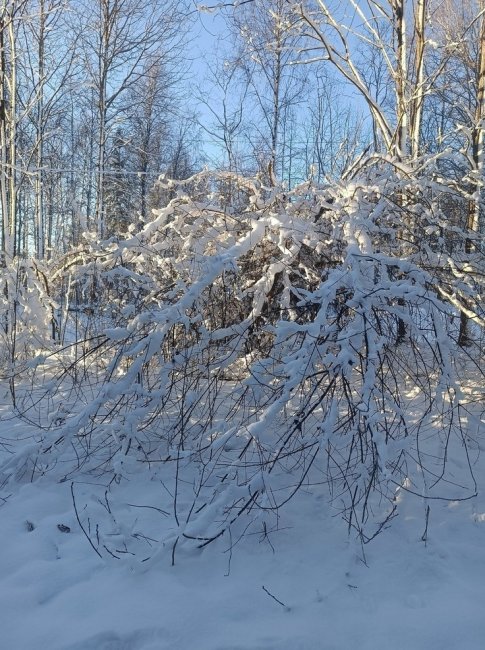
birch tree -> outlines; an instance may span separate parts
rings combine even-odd
[[[183,20],[183,5],[176,2],[163,2],[159,0],[97,0],[93,2],[83,2],[81,9],[82,22],[86,25],[80,36],[83,46],[86,70],[95,93],[95,108],[97,125],[96,142],[96,182],[95,225],[98,236],[102,238],[106,233],[105,196],[105,179],[108,141],[114,127],[123,121],[123,100],[127,100],[127,92],[150,70],[149,61],[156,61],[155,53],[163,54],[167,59],[171,59],[177,46],[181,40],[181,24]]]
[[[62,175],[52,171],[52,162],[55,157],[56,167],[62,167],[62,133],[67,131],[68,122],[63,115],[68,108],[66,96],[73,88],[73,77],[77,52],[76,43],[67,29],[65,4],[59,0],[36,0],[29,3],[29,15],[22,25],[22,42],[25,53],[22,79],[24,86],[23,110],[26,115],[27,128],[32,131],[29,144],[30,150],[24,153],[24,163],[34,192],[32,240],[35,254],[38,259],[51,254],[55,218],[52,199],[53,194],[58,192],[62,182]],[[24,221],[28,215],[22,215]],[[56,150],[59,155],[52,155]]]
[[[20,1],[3,0],[0,9],[0,159],[1,163],[0,178],[0,186],[2,217],[2,253],[9,259],[15,255],[19,246],[17,239],[18,211],[18,134],[17,130],[19,117],[18,112],[18,54],[17,41],[20,22],[25,16],[27,5],[27,0]]]
[[[284,0],[257,0],[234,12],[231,22],[232,33],[239,44],[239,50],[233,62],[239,67],[248,88],[248,100],[252,100],[257,109],[258,120],[252,120],[251,139],[256,158],[260,157],[260,166],[273,180],[277,177],[281,178],[285,176],[284,147],[290,143],[283,137],[284,123],[290,116],[291,111],[303,103],[305,87],[302,71],[294,65],[295,51],[300,38],[294,15],[289,4]]]
[[[400,159],[418,157],[424,96],[428,87],[424,72],[425,68],[426,39],[425,28],[428,0],[389,0],[383,3],[370,0],[364,8],[358,0],[348,0],[335,9],[324,0],[294,5],[294,11],[299,17],[309,44],[300,50],[305,64],[323,60],[328,61],[361,95],[368,107],[378,139],[386,151]],[[358,46],[365,46],[372,52],[372,56],[381,62],[393,85],[395,97],[393,114],[389,114],[387,108],[366,81],[366,74],[358,55]]]

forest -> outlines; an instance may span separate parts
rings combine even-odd
[[[160,563],[174,567],[210,546],[235,554],[255,536],[272,548],[293,507],[318,494],[361,560],[399,518],[401,504],[416,503],[420,543],[427,545],[437,507],[479,502],[485,414],[485,227],[484,223],[485,5],[483,0],[251,0],[201,5],[175,0],[2,0],[0,11],[0,388],[0,502],[6,506],[24,486],[62,485],[68,491],[70,514],[88,554],[99,560],[155,571]],[[85,648],[146,648],[99,643]],[[266,598],[287,607],[263,586]],[[165,496],[154,498],[155,483]]]

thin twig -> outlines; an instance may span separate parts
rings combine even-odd
[[[427,546],[428,534],[428,525],[429,523],[430,507],[428,503],[426,510],[425,519],[425,529],[421,538],[421,539],[425,544],[425,546]]]
[[[264,592],[268,594],[271,598],[279,604],[287,610],[285,611],[291,611],[291,608],[289,607],[277,598],[263,585],[262,588]]]
[[[75,500],[73,485],[74,485],[74,482],[71,482],[71,490],[72,500],[77,520],[80,527],[86,538],[93,549],[100,558],[103,557],[98,550],[94,545],[92,541],[88,535],[80,520]]]

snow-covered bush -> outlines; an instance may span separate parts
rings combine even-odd
[[[11,481],[53,471],[64,481],[89,471],[113,486],[144,471],[161,479],[173,497],[173,535],[164,541],[164,548],[203,547],[230,531],[245,531],[251,524],[266,530],[267,522],[303,486],[327,484],[331,504],[363,542],[369,541],[396,515],[399,491],[405,490],[424,498],[466,499],[476,490],[465,424],[476,415],[463,389],[462,359],[477,352],[458,347],[460,312],[483,328],[480,298],[483,259],[477,233],[472,255],[463,256],[470,233],[446,217],[442,197],[452,191],[435,178],[434,162],[423,162],[418,173],[376,156],[366,160],[338,185],[321,187],[308,182],[293,189],[266,187],[258,180],[205,172],[183,183],[167,182],[176,197],[145,226],[124,239],[97,245],[65,267],[83,296],[88,292],[87,278],[96,278],[96,302],[109,316],[80,343],[76,341],[53,358],[30,371],[33,384],[45,383],[34,404],[47,403],[49,412],[39,409],[40,434],[31,454],[11,458],[1,470]],[[469,485],[455,485],[450,457],[459,454],[470,469]],[[223,180],[238,192],[237,211],[218,193]],[[25,415],[33,419],[33,408],[24,400]],[[135,542],[124,539],[131,554]]]

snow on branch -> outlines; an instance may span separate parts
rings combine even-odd
[[[59,349],[24,372],[16,385],[17,406],[28,419],[38,418],[42,433],[27,454],[13,455],[0,470],[10,482],[59,470],[66,481],[81,472],[110,477],[113,486],[146,470],[163,477],[173,498],[174,534],[160,546],[160,553],[193,545],[202,547],[250,526],[262,526],[304,486],[327,484],[330,503],[363,542],[371,541],[397,513],[397,491],[406,490],[423,498],[468,499],[476,489],[466,441],[467,399],[458,365],[467,353],[458,346],[460,313],[466,313],[478,327],[483,325],[483,310],[477,297],[483,290],[483,249],[476,245],[468,255],[466,228],[444,215],[462,199],[428,173],[415,174],[383,159],[371,159],[340,185],[318,186],[309,181],[293,189],[266,187],[259,180],[206,172],[180,183],[168,180],[176,195],[140,232],[72,251],[51,270],[59,287],[70,287],[65,297],[66,337]],[[452,462],[464,460],[470,467],[469,485],[457,486],[452,479]],[[32,393],[41,375],[49,381]]]

